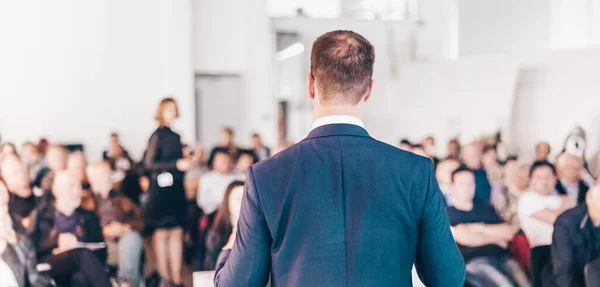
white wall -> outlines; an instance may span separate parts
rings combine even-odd
[[[125,147],[137,156],[141,154],[149,136],[156,125],[152,117],[158,101],[167,94],[174,97],[179,101],[181,118],[174,128],[187,140],[194,140],[193,71],[191,45],[191,0],[133,0],[127,1],[111,0],[17,1],[2,1],[0,9],[0,54],[2,58],[0,69],[0,129],[3,139],[19,143],[44,136],[55,143],[84,143],[89,159],[97,159],[108,140],[108,134],[115,129],[121,134]]]
[[[242,145],[250,145],[250,135],[254,132],[259,132],[267,144],[272,145],[276,144],[276,114],[277,102],[273,95],[272,83],[273,79],[273,52],[275,44],[267,13],[266,0],[227,0],[223,1],[205,0],[194,0],[194,41],[195,73],[216,75],[223,74],[233,74],[242,76],[244,91],[237,107],[232,107],[233,110],[242,110],[239,116],[241,124],[234,127],[236,131],[236,141]],[[218,106],[219,97],[208,98],[205,104]],[[200,113],[199,117],[201,121],[209,122],[213,120]]]
[[[501,1],[491,0],[459,0],[459,53],[461,57],[477,55],[504,54],[520,54],[537,50],[550,48],[551,17],[551,1],[543,0],[505,0]]]

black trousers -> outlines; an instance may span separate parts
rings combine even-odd
[[[58,254],[44,257],[41,262],[51,265],[50,275],[56,282],[58,286],[75,287],[112,287],[107,273],[105,272],[104,267],[94,253],[87,249],[79,248]]]

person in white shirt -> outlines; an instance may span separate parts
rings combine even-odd
[[[553,165],[546,161],[537,161],[532,166],[530,172],[530,190],[523,194],[519,201],[518,214],[522,230],[527,237],[531,248],[548,245],[552,243],[553,226],[556,219],[560,214],[576,205],[576,201],[572,198],[568,196],[560,196],[555,189],[557,180],[556,175],[556,171]]]
[[[197,205],[203,210],[204,214],[209,215],[215,212],[220,203],[222,202],[225,191],[228,185],[235,180],[245,181],[245,175],[234,170],[233,160],[230,154],[225,149],[218,149],[215,153],[213,162],[212,171],[206,174],[201,178],[197,196]]]

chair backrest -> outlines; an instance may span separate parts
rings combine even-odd
[[[585,266],[584,273],[586,284],[586,286],[600,286],[600,258],[596,258],[596,259],[592,261]]]
[[[532,249],[531,250],[530,262],[531,262],[532,284],[533,287],[542,287],[543,278],[542,277],[542,273],[544,269],[551,265],[551,245],[545,246],[539,246]]]

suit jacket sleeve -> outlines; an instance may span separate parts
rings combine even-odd
[[[458,249],[450,230],[450,225],[441,191],[434,176],[433,167],[430,163],[428,170],[425,200],[418,228],[419,236],[415,262],[418,273],[423,283],[427,286],[441,286],[456,287],[463,286],[465,279],[465,265],[464,260]]]
[[[266,286],[270,272],[271,259],[270,254],[272,239],[266,220],[255,184],[254,179],[253,169],[250,168],[241,207],[240,216],[238,222],[237,233],[234,246],[228,255],[226,250],[219,258],[215,275],[215,287],[240,286]]]
[[[551,247],[553,274],[556,284],[556,286],[563,287],[573,286],[577,285],[574,279],[573,260],[572,247],[573,245],[569,236],[568,228],[561,222],[557,221],[554,227],[553,240]]]

